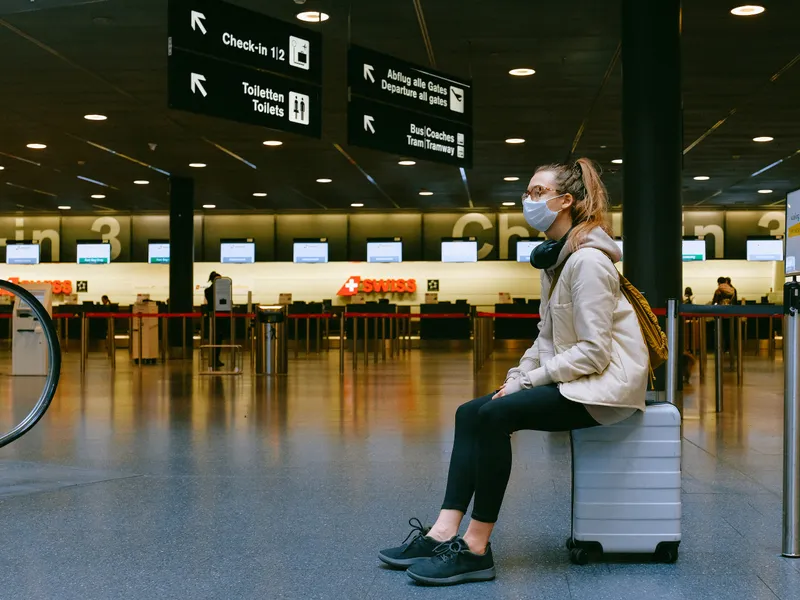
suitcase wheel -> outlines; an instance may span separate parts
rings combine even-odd
[[[678,558],[678,544],[673,542],[671,543],[662,543],[658,545],[654,554],[654,559],[658,562],[670,564],[675,563]]]
[[[573,547],[570,551],[570,559],[573,564],[580,565],[584,565],[588,564],[589,560],[589,554],[585,549]]]
[[[572,536],[568,537],[565,543],[566,550],[570,550],[570,551],[576,547],[575,543],[572,537],[570,537]]]

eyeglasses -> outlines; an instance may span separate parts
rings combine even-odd
[[[522,195],[522,201],[530,200],[535,201],[539,201],[548,191],[556,193],[558,190],[544,186],[537,185],[525,191]]]

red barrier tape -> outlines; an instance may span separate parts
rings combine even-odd
[[[479,312],[475,314],[477,317],[488,318],[503,318],[526,319],[540,319],[540,314],[520,313],[497,313],[483,312]]]
[[[777,318],[782,319],[784,315],[781,313],[768,314],[768,313],[743,314],[717,313],[689,313],[681,312],[679,316],[681,317],[700,318],[714,318],[718,316],[724,318],[751,318],[755,319],[764,318]]]

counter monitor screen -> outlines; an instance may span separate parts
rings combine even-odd
[[[477,241],[473,240],[449,240],[441,242],[441,259],[443,263],[462,263],[477,262]]]
[[[40,245],[31,241],[12,241],[10,240],[6,242],[6,264],[13,265],[35,265],[40,263]]]
[[[783,240],[779,239],[749,239],[747,242],[747,261],[782,261],[784,257]]]
[[[328,242],[320,239],[306,241],[295,240],[293,247],[293,261],[296,263],[328,263]]]
[[[530,257],[534,249],[544,242],[540,241],[534,241],[527,239],[519,239],[516,244],[517,258],[516,257],[517,262],[527,263],[530,261]]]
[[[169,264],[170,260],[170,246],[168,241],[150,241],[148,245],[148,264]]]
[[[251,264],[255,262],[255,242],[247,240],[223,240],[220,245],[220,262],[226,264]]]
[[[386,239],[373,239],[367,241],[367,261],[370,263],[398,263],[402,262],[402,241],[398,238],[388,238]]]
[[[111,245],[107,242],[77,242],[77,264],[89,264],[96,265],[109,264],[111,261]]]
[[[682,262],[689,262],[706,261],[706,244],[705,240],[682,240]]]

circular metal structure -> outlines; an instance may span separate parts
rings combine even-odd
[[[30,292],[19,286],[4,280],[0,280],[0,289],[10,292],[16,296],[19,301],[23,301],[29,306],[42,327],[47,344],[48,371],[43,389],[37,402],[27,416],[15,427],[0,437],[0,448],[14,441],[29,431],[44,416],[54,397],[60,376],[61,366],[61,355],[59,341],[51,318],[42,305]]]

